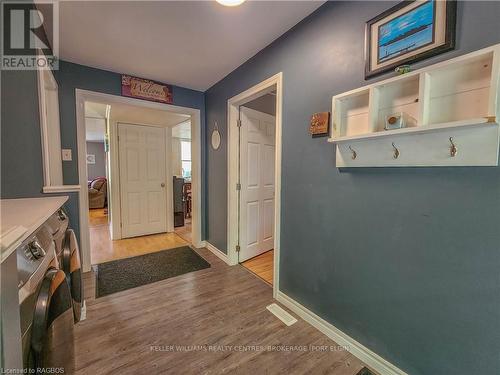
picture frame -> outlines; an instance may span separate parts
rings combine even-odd
[[[96,164],[96,159],[95,154],[87,154],[86,158],[87,160],[87,164]]]
[[[309,128],[309,132],[313,138],[317,137],[321,137],[328,136],[329,134],[330,116],[330,112],[320,112],[312,115],[311,118]]]
[[[394,69],[399,66],[416,62],[445,52],[455,48],[456,32],[456,0],[410,0],[402,2],[373,18],[366,23],[365,34],[365,80]]]

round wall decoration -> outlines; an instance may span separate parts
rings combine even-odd
[[[221,136],[219,131],[217,122],[215,122],[214,130],[213,130],[211,138],[212,147],[214,150],[218,150],[220,146],[221,142]]]

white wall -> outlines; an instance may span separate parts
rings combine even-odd
[[[181,139],[176,137],[172,137],[172,151],[171,155],[172,159],[172,172],[173,176],[178,176],[178,177],[182,176],[181,152]]]

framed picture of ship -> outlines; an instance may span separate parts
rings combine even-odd
[[[412,63],[450,50],[455,47],[456,22],[456,0],[414,0],[412,1],[404,1],[389,9],[366,23],[365,50],[365,79],[393,69],[398,66]]]

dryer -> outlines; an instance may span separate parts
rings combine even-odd
[[[81,311],[83,300],[83,287],[81,277],[81,261],[79,248],[75,233],[70,227],[68,216],[62,208],[48,219],[46,225],[51,232],[54,238],[56,253],[60,269],[64,271],[70,290],[72,298],[75,322],[80,321],[81,315]]]
[[[57,369],[63,369],[64,373],[70,374],[74,373],[74,320],[71,296],[64,272],[58,268],[58,264],[55,252],[55,246],[52,235],[46,226],[42,226],[17,248],[18,280],[23,356],[23,364],[27,373],[40,374]]]
[[[81,314],[83,299],[83,291],[80,256],[79,248],[75,233],[72,229],[67,229],[64,238],[63,249],[60,266],[65,273],[66,279],[70,288],[75,322],[79,322],[81,318]]]

